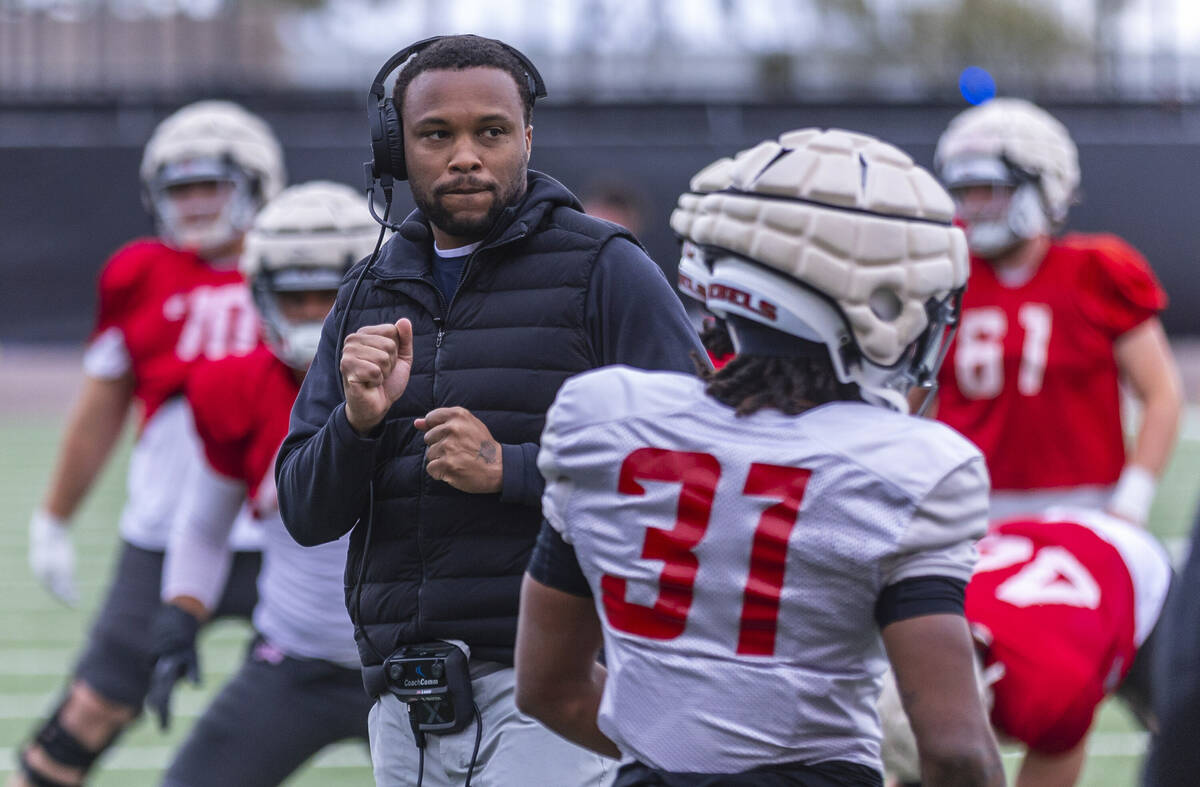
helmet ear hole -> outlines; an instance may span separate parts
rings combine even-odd
[[[881,287],[872,292],[868,299],[868,305],[874,315],[879,319],[885,322],[894,322],[900,315],[903,308],[901,301],[897,293],[890,289]]]

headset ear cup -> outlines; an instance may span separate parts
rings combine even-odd
[[[386,98],[381,104],[381,111],[384,133],[384,143],[388,152],[390,164],[390,169],[396,180],[407,180],[407,174],[403,138],[403,130],[400,118],[394,102],[391,98]]]

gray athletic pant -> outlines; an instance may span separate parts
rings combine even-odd
[[[123,541],[106,598],[92,626],[86,647],[75,668],[74,675],[108,699],[140,711],[148,689],[154,663],[149,638],[153,617],[162,605],[160,594],[164,552],[144,549]],[[235,552],[229,576],[213,618],[232,616],[249,618],[257,601],[257,577],[261,563],[261,552]]]
[[[261,638],[256,638],[240,671],[226,685],[208,707],[174,759],[163,781],[164,787],[273,787],[280,784],[320,749],[338,741],[357,738],[367,743],[367,717],[372,701],[364,691],[360,671],[319,660],[297,659],[284,655]]]
[[[495,671],[488,672],[486,663],[472,662],[472,675],[487,673],[472,679],[473,695],[482,717],[482,735],[471,783],[472,787],[605,787],[611,783],[619,763],[565,741],[515,708],[515,669],[496,664]],[[392,695],[383,693],[370,712],[369,721],[371,753],[377,787],[410,787],[418,782],[419,756],[409,722],[407,706]],[[471,762],[477,729],[474,721],[461,731],[447,735],[426,734],[422,787],[464,787]]]

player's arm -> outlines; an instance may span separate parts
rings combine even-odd
[[[1017,776],[1015,787],[1073,787],[1079,778],[1086,756],[1086,737],[1073,748],[1065,752],[1054,754],[1044,754],[1031,749],[1026,752]]]
[[[516,702],[519,710],[536,718],[558,735],[608,757],[620,758],[620,750],[597,726],[597,717],[607,675],[606,670],[597,660],[602,644],[602,630],[588,586],[579,568],[573,549],[549,523],[544,523],[522,586],[515,655],[516,683]]]
[[[43,507],[47,513],[63,521],[69,520],[96,479],[111,453],[120,435],[133,399],[134,381],[131,372],[112,379],[85,377],[80,393],[69,414]]]
[[[948,458],[956,453],[961,461],[938,479],[918,502],[897,551],[881,563],[881,588],[874,613],[895,675],[897,691],[915,739],[922,785],[982,785],[1003,787],[1004,777],[997,746],[977,690],[974,648],[964,614],[965,590],[976,560],[974,542],[986,532],[989,484],[982,456],[956,439],[948,440],[932,431],[926,450],[938,450]]]
[[[901,702],[911,724],[920,760],[922,787],[960,786],[1004,787],[1004,774],[996,743],[976,688],[973,646],[965,619],[962,615],[940,613],[907,618],[883,627],[882,636],[895,676]]]
[[[1123,334],[1115,341],[1114,352],[1120,374],[1129,384],[1142,406],[1142,420],[1124,471],[1110,503],[1110,509],[1113,513],[1143,525],[1148,515],[1156,481],[1163,471],[1174,447],[1182,408],[1182,387],[1178,370],[1159,318],[1152,317]]]
[[[200,625],[209,618],[218,603],[230,569],[233,554],[228,540],[238,513],[247,496],[245,484],[218,474],[206,460],[193,469],[184,483],[164,563],[162,586],[163,603],[151,622],[150,641],[154,666],[146,702],[155,711],[162,729],[169,727],[171,712],[171,697],[175,684],[184,677],[198,684],[200,673],[195,639]]]
[[[127,371],[113,378],[85,376],[83,387],[69,414],[46,495],[41,506],[31,517],[29,562],[33,573],[50,592],[68,604],[73,604],[77,598],[74,577],[74,551],[68,533],[69,522],[110,456],[125,423],[133,397],[134,381],[132,374]]]
[[[516,652],[517,705],[520,710],[536,718],[555,733],[576,744],[613,758],[622,756],[616,746],[598,727],[597,718],[607,672],[597,661],[602,642],[601,627],[592,601],[549,587],[526,575],[522,588]]]

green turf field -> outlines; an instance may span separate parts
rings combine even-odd
[[[78,517],[75,537],[81,607],[69,610],[39,588],[26,564],[28,516],[45,486],[59,428],[58,419],[0,419],[0,500],[5,501],[0,516],[0,742],[6,750],[0,757],[0,783],[5,782],[15,763],[13,749],[26,738],[38,718],[54,703],[86,633],[92,612],[102,599],[116,544],[116,523],[124,493],[125,452],[109,466]],[[203,685],[197,690],[183,683],[175,698],[176,722],[168,733],[159,732],[157,725],[143,718],[106,757],[91,784],[101,787],[139,787],[156,784],[172,753],[209,699],[241,661],[250,627],[240,622],[220,622],[202,635]],[[327,748],[287,784],[310,787],[337,787],[373,784],[365,745],[349,744]]]
[[[123,496],[125,452],[107,470],[78,517],[75,534],[82,605],[77,609],[64,608],[38,587],[26,565],[28,517],[46,483],[59,426],[59,419],[0,417],[0,615],[0,742],[8,752],[0,758],[0,781],[5,780],[15,765],[12,750],[25,738],[39,716],[52,705],[84,637],[91,614],[105,587],[116,540],[116,522]],[[185,685],[176,695],[177,722],[166,735],[143,719],[104,760],[92,784],[102,787],[138,787],[155,784],[170,755],[210,697],[239,662],[248,636],[247,626],[222,622],[204,634],[201,656],[205,682],[198,690]],[[1081,783],[1093,787],[1127,787],[1134,784],[1145,741],[1121,708],[1109,704],[1103,711],[1092,740],[1089,762]],[[1189,530],[1200,478],[1200,440],[1184,438],[1162,485],[1152,517],[1152,529],[1176,549]],[[372,784],[365,749],[357,744],[328,748],[288,784],[333,787]]]

